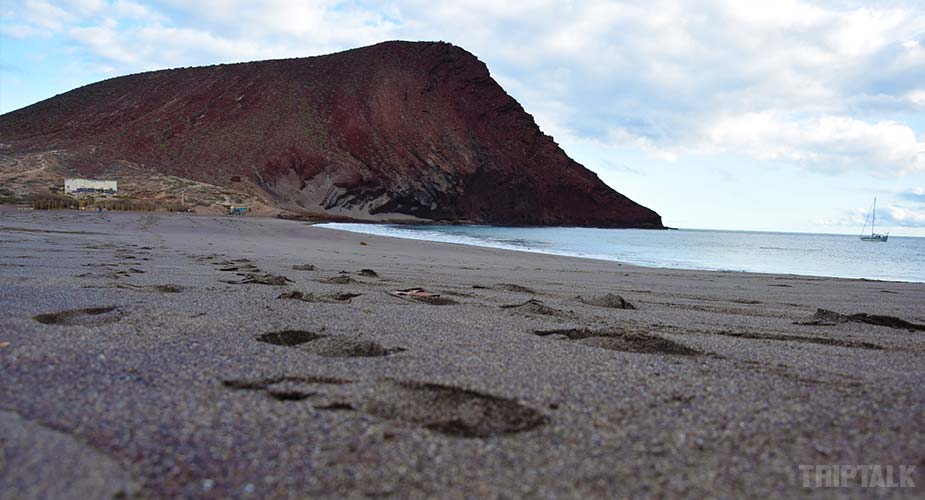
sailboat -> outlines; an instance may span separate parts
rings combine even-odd
[[[889,233],[883,234],[879,234],[875,232],[876,208],[876,198],[875,196],[872,210],[868,213],[860,238],[862,241],[881,242],[887,242]],[[869,235],[865,233],[868,220],[871,222],[871,232]]]

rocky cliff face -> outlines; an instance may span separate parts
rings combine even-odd
[[[7,155],[19,156],[50,151],[64,153],[71,168],[89,177],[121,163],[224,187],[243,180],[257,186],[281,209],[373,220],[407,218],[499,224],[662,228],[660,217],[605,185],[596,175],[569,158],[550,137],[541,132],[530,115],[492,79],[485,64],[464,50],[446,43],[389,42],[325,56],[149,72],[102,81],[0,116],[0,140]]]

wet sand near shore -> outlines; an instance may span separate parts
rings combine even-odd
[[[362,235],[275,219],[142,213],[20,212],[5,210],[0,221],[0,485],[8,498],[207,497],[581,497],[650,496],[725,497],[870,496],[921,497],[925,491],[925,284],[778,275],[654,269],[602,261]],[[915,465],[912,489],[806,489],[802,483],[800,464]]]

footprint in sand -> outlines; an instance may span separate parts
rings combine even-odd
[[[521,285],[508,283],[500,283],[495,285],[491,288],[496,290],[530,294],[535,294],[536,292],[532,289]]]
[[[560,316],[566,314],[563,311],[547,306],[541,301],[534,299],[532,299],[520,304],[501,305],[500,307],[504,309],[516,310],[516,311],[521,312],[546,315],[555,316]]]
[[[682,355],[700,355],[700,352],[677,342],[655,335],[643,333],[633,333],[613,330],[609,331],[597,331],[586,329],[560,329],[558,330],[545,330],[535,331],[534,334],[540,336],[560,336],[573,341],[577,341],[582,344],[606,349],[625,352],[659,354]]]
[[[340,411],[357,411],[380,419],[396,421],[425,428],[448,436],[467,438],[480,438],[518,433],[531,430],[547,423],[549,418],[537,410],[513,400],[447,385],[401,381],[389,379],[356,382],[325,377],[282,376],[256,380],[223,380],[224,387],[239,390],[262,391],[270,397],[282,401],[307,401],[315,410]]]
[[[824,309],[818,308],[812,319],[801,322],[797,322],[794,324],[807,325],[832,326],[841,323],[853,322],[887,327],[897,329],[903,329],[911,331],[925,331],[925,324],[917,324],[892,316],[862,313],[848,314],[848,315]]]
[[[419,287],[412,288],[388,292],[392,296],[411,301],[440,306],[457,304],[459,303],[449,298],[443,297],[439,294],[431,292]]]
[[[852,348],[856,348],[878,350],[884,350],[883,346],[867,342],[855,341],[836,338],[804,336],[791,334],[756,333],[746,332],[721,331],[705,332],[711,335],[729,336],[728,337],[747,339],[807,343],[822,345]]]
[[[350,303],[352,299],[360,296],[362,294],[350,293],[339,293],[328,295],[318,295],[308,292],[304,292],[297,290],[292,290],[294,291],[285,292],[279,295],[276,299],[289,299],[312,303]]]
[[[88,285],[81,287],[84,288],[109,288],[126,289],[138,291],[151,291],[168,294],[183,292],[184,288],[178,285],[173,284],[157,285],[136,285],[125,283],[118,283],[113,285],[98,285],[100,286]]]
[[[252,261],[245,259],[237,259],[235,260],[226,260],[219,262],[213,262],[214,265],[219,266],[218,271],[233,272],[237,271],[257,273],[261,271],[259,269]]]
[[[109,307],[102,307],[78,309],[67,310],[58,312],[40,314],[32,317],[34,320],[43,324],[69,326],[96,326],[116,322],[122,319],[123,313],[118,307],[111,306]]]
[[[224,283],[239,285],[246,284],[259,284],[275,286],[285,286],[293,281],[284,276],[268,274],[269,273],[238,273],[238,275],[244,277],[240,280],[219,280]]]
[[[399,347],[387,348],[376,342],[338,335],[326,335],[300,330],[285,330],[285,331],[265,333],[256,337],[257,341],[269,344],[295,348],[311,354],[327,357],[375,357],[386,356],[406,350]]]
[[[521,285],[508,283],[500,283],[492,286],[474,285],[471,287],[474,289],[487,289],[520,293],[535,294],[535,291],[527,287]]]
[[[630,310],[635,310],[636,308],[633,304],[626,300],[621,296],[608,293],[602,296],[586,299],[581,296],[575,297],[582,303],[599,307],[619,309]]]
[[[361,284],[362,282],[354,279],[347,275],[341,275],[339,276],[333,277],[322,280],[321,279],[321,283],[346,285],[347,284]]]

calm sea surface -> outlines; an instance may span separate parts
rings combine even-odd
[[[387,236],[612,260],[646,266],[686,269],[725,270],[925,282],[925,238],[899,237],[891,236],[887,243],[863,242],[857,236],[843,235],[702,230],[675,230],[669,231],[569,228],[524,228],[484,226],[347,224],[331,223],[320,226],[335,229]]]

